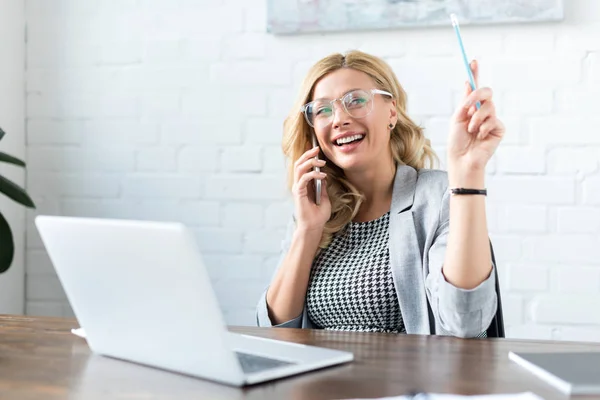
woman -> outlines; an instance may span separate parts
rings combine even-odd
[[[472,90],[466,81],[464,100],[451,119],[447,157],[448,173],[430,169],[436,157],[422,131],[406,114],[406,95],[390,67],[382,59],[357,51],[344,54],[334,54],[324,58],[311,68],[302,86],[296,105],[284,124],[283,150],[291,160],[288,179],[294,199],[295,211],[283,244],[282,256],[272,282],[259,301],[257,309],[258,326],[317,328],[340,330],[427,334],[431,332],[466,337],[482,336],[496,313],[497,301],[485,211],[485,167],[503,137],[505,129],[496,116],[491,90],[487,88]],[[314,180],[322,180],[320,204],[315,202]],[[428,306],[434,315],[435,327],[430,327]],[[477,81],[478,67],[474,61],[470,66]],[[311,147],[313,134],[319,146]]]

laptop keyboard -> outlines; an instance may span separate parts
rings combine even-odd
[[[251,373],[262,372],[262,371],[293,364],[294,363],[268,358],[240,352],[235,352],[236,355],[241,365],[243,372],[247,374]]]

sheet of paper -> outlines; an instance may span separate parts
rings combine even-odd
[[[83,328],[73,328],[75,329],[71,329],[71,332],[77,336],[84,338],[86,338],[86,336],[85,332]]]

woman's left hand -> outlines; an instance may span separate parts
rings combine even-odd
[[[453,115],[451,122],[448,147],[448,169],[459,170],[464,173],[475,172],[484,172],[486,165],[494,153],[505,133],[505,128],[503,124],[497,117],[491,89],[486,87],[479,88],[472,92],[469,82],[465,83],[465,94],[463,102]],[[470,65],[475,81],[476,88],[478,86],[478,64],[474,60]],[[476,103],[480,101],[480,110],[476,108]]]

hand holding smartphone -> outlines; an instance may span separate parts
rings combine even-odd
[[[320,206],[322,180],[318,179],[314,179],[315,203]],[[313,148],[319,145],[318,144],[318,143],[315,135],[313,133],[312,142]],[[317,172],[320,172],[320,167],[314,166],[313,170]],[[316,160],[319,160],[318,155],[318,153],[315,157]]]
[[[470,65],[467,58],[462,39],[459,25],[457,16],[455,14],[451,14],[450,16],[452,24],[454,28],[458,41],[463,61],[467,71],[471,88],[473,91],[477,88]],[[480,102],[476,102],[476,107],[479,111],[481,105]]]

